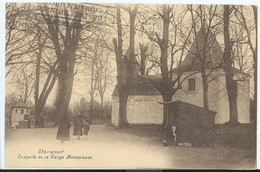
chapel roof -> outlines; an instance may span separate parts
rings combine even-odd
[[[200,65],[200,62],[197,56],[202,56],[202,54],[206,53],[206,57],[205,62],[206,66],[211,67],[219,65],[222,61],[223,53],[223,51],[220,45],[216,39],[216,35],[209,31],[205,24],[202,24],[202,26],[196,35],[191,47],[188,53],[182,63],[184,65]]]
[[[216,35],[209,31],[209,33],[206,24],[202,24],[202,26],[198,32],[187,55],[186,56],[179,67],[174,68],[172,72],[174,73],[181,72],[195,71],[199,71],[201,67],[201,65],[200,61],[197,56],[204,51],[204,46],[206,51],[205,68],[207,69],[220,68],[224,69],[222,68],[223,60],[223,51],[219,43],[216,38]],[[249,75],[234,67],[232,67],[230,71],[234,74],[239,73],[245,75]],[[203,38],[207,33],[208,31],[208,39]]]
[[[150,75],[148,76],[138,76],[134,78],[132,86],[129,91],[129,95],[161,95],[159,91],[155,88],[152,82],[147,79],[150,79],[156,82],[158,80],[160,80],[161,76],[159,75]],[[118,83],[115,87],[114,92],[113,90],[112,96],[117,96],[119,95],[118,88]]]

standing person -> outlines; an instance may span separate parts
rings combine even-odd
[[[68,116],[69,115],[65,115],[62,117],[61,118],[57,134],[56,138],[57,140],[61,140],[62,145],[64,142],[65,141],[69,141],[70,139],[70,137],[69,130],[71,126],[70,123]]]
[[[42,113],[41,112],[40,126],[40,128],[45,128],[46,126],[46,116]]]
[[[175,142],[174,140],[175,140],[173,133],[172,127],[169,125],[168,125],[163,129],[165,130],[164,133],[164,138],[163,140],[164,146],[173,146]]]
[[[85,135],[85,139],[87,142],[87,136],[90,129],[89,121],[85,119],[83,122],[84,133],[83,134]],[[84,141],[84,138],[83,139]]]
[[[74,128],[73,135],[78,137],[76,138],[79,140],[80,140],[80,136],[84,135],[83,134],[82,130],[83,126],[83,118],[78,110],[76,114],[74,117]]]
[[[32,115],[28,114],[28,128],[32,127],[31,126],[31,116]]]

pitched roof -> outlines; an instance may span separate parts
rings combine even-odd
[[[154,86],[151,81],[148,80],[148,78],[149,78],[156,82],[158,80],[160,80],[161,76],[159,75],[150,75],[146,76],[138,76],[133,80],[133,84],[129,91],[129,95],[161,95],[161,94]],[[115,87],[114,92],[113,90],[112,96],[117,96],[119,95],[118,90],[118,83]],[[147,79],[144,78],[146,77]]]
[[[177,101],[163,102],[159,102],[159,104],[163,104],[164,106],[164,104],[168,105],[175,104],[182,104],[187,105],[195,109],[206,111],[213,113],[213,115],[216,115],[217,112],[210,110],[206,110],[205,108],[198,106],[196,106],[196,105],[185,102],[178,100]]]
[[[195,37],[195,38],[189,51],[185,58],[181,63],[181,67],[177,67],[173,69],[174,74],[175,73],[180,72],[195,71],[199,71],[201,66],[201,64],[197,56],[199,53],[203,53],[204,47],[205,45],[206,53],[205,68],[207,69],[218,68],[222,68],[223,51],[220,45],[216,39],[216,35],[215,35],[210,31],[209,31],[207,40],[204,37],[204,35],[207,34],[207,29],[205,23],[204,25],[203,23],[201,28]],[[234,67],[231,67],[231,72],[235,74],[238,73],[245,75],[249,75]]]
[[[198,32],[187,55],[182,63],[184,65],[192,64],[199,65],[200,63],[199,59],[195,56],[201,55],[204,53],[206,53],[206,57],[205,61],[206,65],[206,67],[209,63],[211,67],[213,66],[217,66],[222,60],[223,55],[223,51],[220,45],[216,39],[216,35],[214,35],[210,30],[209,32],[204,23]],[[204,39],[205,35],[209,35],[206,38],[205,37]]]
[[[196,64],[198,65],[195,64],[193,65],[185,64],[187,65],[181,65],[181,67],[177,67],[172,70],[173,73],[184,72],[191,72],[200,71],[200,65]],[[234,67],[232,67],[230,71],[231,73],[236,74],[240,74],[249,76],[250,75]],[[209,63],[206,65],[206,69],[211,69],[216,67],[217,66],[211,63]],[[221,65],[217,68],[215,69],[223,69]]]
[[[29,109],[30,107],[23,102],[19,102],[14,106],[12,107],[15,108],[25,108]]]

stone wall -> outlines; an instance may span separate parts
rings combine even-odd
[[[149,96],[143,95],[139,95],[137,96],[129,96],[128,100],[127,113],[127,121],[131,124],[161,124],[163,121],[163,106],[157,102],[162,102],[162,97],[159,95],[147,95]],[[118,122],[119,102],[118,97],[113,97],[112,100],[112,118],[111,120],[113,125],[117,126]]]
[[[129,96],[128,102],[127,113],[127,119],[130,124],[161,124],[163,120],[163,109],[162,105],[157,103],[162,100],[161,95],[157,95],[143,96],[139,95],[137,96]],[[212,72],[208,80],[209,81],[208,88],[209,109],[213,111],[217,112],[215,119],[215,124],[222,124],[229,121],[229,105],[227,92],[225,78],[225,74],[223,70],[219,69]],[[203,90],[201,74],[197,72],[197,74],[191,76],[188,78],[196,78],[196,91],[188,91],[188,79],[185,80],[182,85],[182,89],[178,90],[173,97],[173,101],[179,100],[185,102],[201,107],[203,107]],[[250,123],[250,102],[249,85],[249,81],[244,81],[242,82],[238,82],[238,119],[240,123]],[[119,102],[118,97],[112,97],[112,124],[116,126],[118,122],[118,118]],[[186,72],[182,77],[183,78],[191,73]]]

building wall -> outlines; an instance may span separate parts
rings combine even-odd
[[[112,125],[116,126],[118,125],[119,109],[119,100],[118,96],[112,96],[112,100],[111,102],[112,106],[111,121]]]
[[[129,96],[127,111],[128,116],[127,117],[129,123],[134,124],[161,124],[163,120],[163,108],[161,104],[158,104],[159,101],[162,101],[162,97],[159,95],[143,96]],[[224,71],[219,69],[212,72],[208,80],[209,81],[208,88],[209,109],[213,111],[217,112],[215,119],[215,124],[222,124],[229,121],[229,105],[227,92]],[[182,85],[182,89],[178,90],[173,97],[173,101],[180,100],[203,108],[203,88],[201,74],[197,73],[187,78],[196,78],[196,91],[188,91],[188,79],[185,80]],[[244,81],[242,82],[238,82],[238,121],[241,123],[250,123],[250,106],[249,81]],[[112,97],[112,124],[117,126],[118,120],[119,102],[118,97]],[[182,78],[190,74],[188,71],[187,73],[183,74]]]
[[[143,95],[138,95],[136,96],[129,96],[128,100],[127,113],[127,121],[131,124],[161,124],[163,121],[163,106],[157,102],[162,102],[162,98],[161,95],[147,95],[149,96]],[[113,97],[112,100],[112,124],[116,126],[118,125],[118,121],[119,103],[118,97]]]
[[[217,90],[215,94],[218,99],[219,108],[215,117],[215,123],[218,124],[222,124],[229,121],[229,108],[228,95],[226,87],[226,83],[224,73],[223,74],[223,75],[219,77],[217,81],[218,87],[214,88],[217,89]]]
[[[203,89],[201,73],[197,73],[189,77],[184,81],[182,85],[182,89],[178,90],[174,96],[173,97],[173,101],[178,100],[192,104],[200,107],[204,107],[203,98]],[[225,100],[221,102],[219,100],[219,92],[221,88],[219,87],[219,83],[221,79],[222,75],[220,77],[218,72],[213,72],[210,76],[208,80],[209,81],[208,86],[208,92],[209,110],[211,110],[217,112],[215,119],[215,123],[221,123],[226,120],[224,119],[223,118],[223,114],[219,113],[221,104],[222,103],[226,104],[228,100]],[[196,87],[195,91],[188,91],[188,78],[196,78]],[[184,74],[183,73],[182,79],[192,73],[188,72]]]
[[[216,111],[217,113],[215,117],[215,124],[222,124],[229,121],[229,107],[228,96],[226,87],[225,74],[221,68],[212,72],[208,80],[209,81],[208,86],[208,90],[209,110]],[[203,107],[203,88],[201,75],[202,74],[198,73],[187,78],[196,78],[196,91],[188,91],[188,79],[185,80],[182,85],[182,89],[177,91],[173,97],[173,101],[178,100],[193,104],[198,106]],[[249,83],[247,80],[242,82],[238,82],[238,119],[240,123],[250,123],[250,104]],[[190,72],[186,72],[182,77],[182,78],[190,74]]]
[[[11,120],[12,118],[11,123],[12,121],[11,127],[14,127],[19,126],[19,121],[24,121],[24,115],[29,114],[30,112],[30,110],[26,108],[13,108],[12,112],[12,116]],[[23,114],[22,112],[23,110]]]
[[[250,93],[249,80],[245,82],[238,82],[238,121],[241,123],[249,123],[250,121]]]

